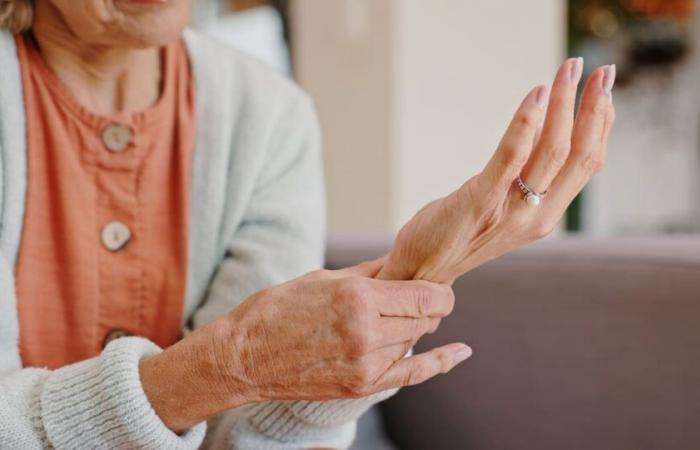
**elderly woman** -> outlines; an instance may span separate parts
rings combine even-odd
[[[568,205],[602,163],[613,118],[612,93],[614,65],[595,70],[587,84],[576,120],[573,105],[584,62],[575,58],[562,64],[551,89],[540,86],[527,95],[487,168],[451,194],[426,206],[402,229],[391,252],[381,260],[338,271],[311,271],[321,266],[324,216],[318,129],[311,103],[297,87],[240,54],[185,29],[189,0],[0,0],[0,93],[0,448],[196,448],[203,444],[207,419],[226,411],[206,440],[216,448],[279,448],[346,447],[352,442],[355,418],[397,388],[415,384],[448,371],[471,354],[467,345],[455,343],[415,356],[403,357],[421,336],[435,329],[454,305],[450,285],[461,273],[550,232]]]

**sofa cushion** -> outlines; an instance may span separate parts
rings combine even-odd
[[[700,255],[700,238],[593,240],[568,238],[548,240],[490,263],[467,274],[455,284],[457,302],[454,312],[434,335],[424,338],[417,347],[419,351],[458,340],[474,347],[475,356],[449,374],[401,392],[381,407],[388,432],[401,449],[486,449],[493,450],[538,449],[700,449]],[[389,249],[390,239],[364,240],[331,240],[328,262],[332,266],[344,266],[375,257]]]

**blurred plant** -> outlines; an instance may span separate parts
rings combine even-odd
[[[687,21],[692,17],[694,10],[694,0],[623,0],[623,6],[629,10],[643,15],[650,18],[670,18],[681,21]]]
[[[618,67],[618,88],[633,82],[635,77],[652,70],[657,72],[668,71],[688,54],[690,47],[689,31],[695,8],[695,0],[569,0],[569,53],[573,56],[584,56],[587,61],[587,68],[595,67],[603,64],[616,63]],[[585,196],[576,200],[567,213],[567,228],[573,232],[581,229],[582,209],[581,202],[585,202]]]
[[[595,58],[596,54],[620,65],[622,83],[628,78],[630,73],[642,67],[665,66],[680,60],[687,54],[689,47],[688,31],[695,8],[695,0],[570,0],[570,49],[575,55],[585,51]]]

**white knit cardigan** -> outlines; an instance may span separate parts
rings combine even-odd
[[[216,42],[191,31],[185,31],[185,40],[194,75],[198,121],[191,183],[188,275],[183,326],[198,327],[234,308],[253,292],[321,267],[324,231],[324,206],[319,131],[311,102],[295,85],[265,67]],[[207,425],[199,425],[178,436],[167,429],[151,407],[139,381],[138,361],[162,350],[142,337],[114,340],[98,357],[52,371],[40,368],[22,368],[18,347],[18,325],[13,274],[21,237],[27,180],[25,116],[19,65],[12,35],[0,32],[0,448],[24,449],[45,448],[68,449],[108,448],[191,449],[202,447]],[[345,448],[351,444],[355,430],[355,419],[371,405],[388,394],[360,400],[320,402],[296,401],[259,403],[228,412],[210,429],[205,446],[212,448],[291,449],[318,447]]]

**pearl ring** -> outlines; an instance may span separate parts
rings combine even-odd
[[[521,177],[518,177],[516,181],[519,188],[524,195],[524,199],[529,205],[537,207],[541,204],[543,200],[547,195],[548,191],[543,192],[539,193],[533,190],[524,183]]]

